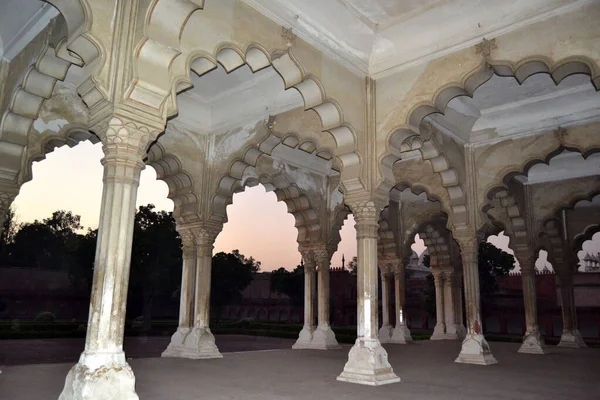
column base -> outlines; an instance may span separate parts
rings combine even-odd
[[[180,358],[182,352],[184,348],[185,338],[187,337],[191,330],[190,328],[178,328],[176,332],[172,335],[170,343],[165,351],[161,355],[161,357],[171,357]]]
[[[332,330],[329,325],[319,325],[313,333],[311,343],[311,348],[321,350],[328,350],[339,349],[341,348],[339,344],[336,339],[335,334]]]
[[[539,332],[527,332],[524,337],[522,344],[518,351],[519,353],[530,354],[546,354],[545,345],[544,341],[541,337]]]
[[[454,324],[446,324],[446,331],[444,337],[444,339],[449,340],[459,340],[459,338],[458,334],[456,330],[456,325]]]
[[[379,330],[378,334],[378,338],[381,344],[382,343],[389,343],[391,339],[392,333],[393,328],[389,325],[383,325]]]
[[[480,365],[487,365],[496,364],[497,360],[493,356],[489,346],[483,335],[479,334],[468,334],[462,344],[461,352],[455,362]]]
[[[348,361],[345,365],[343,372],[336,378],[340,381],[354,383],[373,386],[377,386],[400,382],[400,378],[394,374],[393,370],[387,359],[387,353],[380,343],[378,339],[372,339],[358,338],[349,353]]]
[[[194,359],[202,359],[223,358],[222,354],[219,351],[215,343],[215,339],[209,328],[194,327],[187,335],[184,340],[181,348],[175,350],[179,350],[177,355],[175,357]]]
[[[58,400],[140,400],[135,391],[135,377],[131,367],[127,364],[123,351],[113,353],[83,353],[78,363],[72,367],[67,376],[63,390]]]
[[[397,324],[392,331],[392,335],[390,339],[390,343],[399,344],[405,344],[413,341],[410,331],[405,324]]]
[[[583,340],[580,333],[577,329],[572,330],[563,330],[560,341],[557,347],[578,348],[586,348],[587,346]]]
[[[316,328],[304,325],[302,329],[299,334],[299,336],[297,340],[292,347],[292,349],[312,349],[311,345],[314,329]]]
[[[436,324],[432,335],[429,340],[442,340],[446,339],[445,328],[446,327],[442,324]]]
[[[466,337],[467,332],[465,326],[461,324],[456,324],[456,332],[459,340],[464,340]]]

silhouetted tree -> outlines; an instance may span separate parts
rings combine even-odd
[[[76,289],[80,289],[86,292],[90,292],[92,283],[98,230],[93,230],[89,229],[85,235],[77,235],[69,241],[69,265],[68,269],[71,282]]]
[[[347,267],[347,268],[353,275],[357,275],[357,271],[358,265],[357,256],[355,256],[348,262]]]
[[[260,262],[258,262],[252,257],[247,258],[237,250],[234,250],[230,253],[219,252],[212,257],[211,286],[211,306],[217,321],[220,321],[223,306],[241,301],[241,292],[250,284],[253,279],[253,274],[260,270]]]
[[[282,267],[272,272],[270,278],[270,288],[271,292],[283,294],[289,297],[293,305],[302,305],[304,296],[304,268],[302,265],[298,265],[293,271],[289,271]]]
[[[135,216],[130,275],[130,299],[141,300],[144,331],[149,331],[151,327],[153,301],[158,296],[170,296],[177,288],[180,281],[182,260],[181,241],[175,227],[175,221],[171,212],[161,211],[155,211],[155,206],[151,204],[145,206],[140,206]]]

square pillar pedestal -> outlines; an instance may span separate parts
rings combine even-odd
[[[349,352],[348,361],[345,365],[343,372],[337,378],[338,381],[354,383],[373,386],[377,386],[400,382],[400,378],[394,373],[392,368],[388,361],[387,353],[380,343],[378,339],[357,339],[355,344]]]

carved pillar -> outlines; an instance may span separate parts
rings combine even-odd
[[[358,321],[357,334],[357,340],[349,353],[348,360],[342,373],[337,379],[343,381],[369,385],[379,385],[397,382],[400,380],[394,373],[392,368],[387,359],[387,353],[378,340],[378,311],[377,300],[378,296],[377,257],[378,218],[383,204],[376,204],[372,201],[361,201],[349,204],[353,212],[356,223],[358,268],[357,275],[357,317]]]
[[[536,285],[535,280],[535,257],[533,252],[525,249],[515,253],[520,264],[522,281],[523,294],[526,325],[526,331],[522,345],[518,351],[521,353],[540,354],[545,354],[544,343],[539,331],[537,313]]]
[[[404,344],[412,341],[412,337],[406,323],[407,318],[405,310],[406,294],[405,283],[406,279],[404,263],[398,262],[393,270],[395,287],[395,306],[396,324],[391,335],[390,343],[400,344]]]
[[[453,297],[455,317],[456,330],[457,336],[459,340],[463,340],[466,336],[466,329],[464,325],[463,311],[462,284],[462,271],[457,271],[456,268],[453,277],[452,283],[453,289]]]
[[[485,339],[482,331],[479,278],[478,267],[478,253],[480,238],[474,234],[465,233],[462,235],[454,235],[459,244],[463,263],[464,285],[467,316],[467,334],[462,344],[461,352],[455,362],[485,365],[497,363],[491,352],[489,345]]]
[[[145,165],[143,161],[148,143],[156,137],[157,132],[152,132],[146,127],[121,118],[113,117],[107,123],[94,129],[101,139],[105,156],[102,161],[104,171],[102,199],[91,298],[91,302],[85,348],[78,362],[70,371],[59,399],[64,400],[87,399],[91,398],[137,400],[134,374],[127,362],[123,350],[123,339],[127,293],[129,278],[136,200],[140,174]]]
[[[436,324],[432,335],[429,340],[441,340],[445,339],[445,332],[446,332],[444,312],[444,274],[441,268],[432,266],[431,270],[434,278],[436,301]]]
[[[445,339],[452,340],[458,340],[458,333],[455,319],[456,315],[454,307],[455,307],[454,285],[453,284],[455,277],[454,269],[450,267],[443,268],[444,277],[443,286],[443,292],[444,302],[443,306],[444,310]]]
[[[200,222],[189,227],[191,235],[193,235],[196,249],[196,269],[194,305],[195,309],[194,324],[193,329],[185,338],[182,351],[180,353],[180,357],[195,359],[200,359],[221,358],[222,356],[215,343],[215,339],[209,327],[210,317],[210,301],[211,279],[213,244],[222,227],[220,224],[205,222]]]
[[[573,279],[573,272],[565,268],[555,268],[558,272],[558,278],[560,287],[561,301],[561,307],[563,319],[563,330],[558,347],[565,347],[580,348],[587,347],[582,338],[578,329],[576,311],[574,300]]]
[[[314,305],[316,260],[312,249],[306,248],[300,248],[304,263],[304,281],[305,285],[304,290],[304,325],[299,334],[299,337],[292,347],[294,349],[308,349],[312,348],[311,342],[313,337],[313,333],[315,329]]]
[[[339,349],[340,347],[336,339],[335,335],[330,326],[330,315],[329,311],[330,299],[330,266],[331,254],[325,245],[316,247],[314,251],[315,259],[318,269],[318,323],[317,327],[313,332],[311,344],[312,348],[324,350],[333,349]]]
[[[181,237],[183,258],[181,287],[180,292],[180,304],[179,325],[177,330],[172,336],[171,341],[166,350],[162,353],[162,357],[182,357],[182,353],[185,339],[192,329],[194,325],[195,281],[196,283],[196,264],[197,260],[196,251],[196,245],[194,235],[189,228],[178,226],[178,231]]]
[[[381,260],[379,264],[379,268],[381,272],[382,296],[382,325],[379,331],[378,336],[380,343],[387,343],[391,340],[392,328],[389,317],[390,297],[391,266],[389,265],[387,260]]]

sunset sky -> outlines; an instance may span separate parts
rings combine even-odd
[[[33,180],[24,185],[14,204],[19,222],[27,222],[48,217],[55,210],[63,209],[81,215],[82,226],[96,228],[98,224],[102,186],[101,146],[85,142],[73,148],[65,146],[48,154],[45,160],[33,164]],[[229,221],[215,242],[215,252],[239,249],[242,254],[253,257],[262,263],[262,271],[268,271],[282,267],[293,269],[300,261],[293,216],[288,214],[285,204],[277,201],[274,193],[265,193],[264,187],[256,186],[234,196],[232,205],[227,208]],[[138,195],[137,205],[154,204],[157,208],[172,211],[173,203],[166,197],[168,192],[166,184],[156,180],[155,171],[150,167],[143,170]],[[341,266],[341,258],[343,253],[347,261],[356,255],[356,241],[353,217],[349,216],[341,231],[342,240],[338,252],[332,257],[332,267]],[[490,237],[489,241],[511,253],[506,236]],[[598,248],[589,241],[584,244],[584,251],[594,251]],[[425,249],[420,240],[412,248],[419,253]],[[546,263],[545,256],[541,256],[536,264],[541,269]],[[600,233],[595,238],[594,243],[600,242]]]

